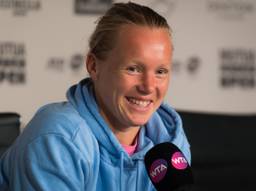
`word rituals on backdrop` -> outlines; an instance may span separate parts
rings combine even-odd
[[[78,14],[99,14],[103,13],[111,6],[112,2],[112,0],[76,0],[74,1],[75,5],[75,13]]]
[[[226,20],[241,20],[246,19],[246,17],[253,14],[255,10],[255,4],[253,0],[209,0],[204,2],[208,3],[207,4],[207,9],[210,11],[208,12],[216,16],[216,18],[218,18]]]
[[[41,4],[41,0],[0,0],[0,9],[3,10],[11,10],[14,16],[25,16],[30,11],[36,11],[40,10],[42,5]]]

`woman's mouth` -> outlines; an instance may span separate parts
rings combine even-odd
[[[129,103],[130,103],[137,106],[144,108],[149,106],[152,102],[152,100],[144,100],[138,99],[131,97],[126,97]]]

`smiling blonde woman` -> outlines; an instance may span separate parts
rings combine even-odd
[[[85,62],[90,77],[73,86],[67,91],[67,102],[51,104],[42,107],[35,115],[16,142],[1,158],[0,190],[26,191],[35,190],[86,191],[103,190],[112,191],[116,190],[143,191],[150,191],[155,190],[147,174],[143,160],[146,152],[155,145],[162,142],[171,142],[178,146],[190,163],[190,151],[189,144],[183,130],[180,117],[168,104],[162,103],[168,88],[172,62],[173,48],[170,28],[164,18],[148,7],[129,2],[130,3],[116,3],[100,18],[89,42],[89,51]]]

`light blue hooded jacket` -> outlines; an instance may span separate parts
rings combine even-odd
[[[67,94],[68,102],[50,104],[43,107],[38,111],[22,133],[17,139],[13,145],[2,157],[0,163],[0,191],[56,191],[118,191],[150,191],[155,190],[146,172],[144,161],[144,156],[147,151],[156,144],[163,142],[172,142],[180,148],[190,163],[190,148],[182,127],[181,119],[175,111],[166,104],[162,104],[158,110],[154,113],[146,125],[142,127],[139,133],[137,149],[136,153],[131,156],[127,154],[114,135],[100,114],[93,93],[91,79],[84,79],[78,84],[71,87]]]

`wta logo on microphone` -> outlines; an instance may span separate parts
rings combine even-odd
[[[160,181],[165,177],[167,170],[167,161],[163,159],[159,159],[155,161],[154,161],[152,165],[151,164],[150,172],[150,176],[152,180],[154,183],[158,183]]]
[[[153,182],[156,183],[160,182],[165,176],[167,172],[168,166],[168,164],[166,160],[162,159],[156,159],[152,164],[150,168],[150,176]],[[186,169],[188,167],[188,163],[184,156],[181,152],[175,152],[172,156],[170,162],[175,169],[182,170]]]
[[[184,156],[181,152],[176,152],[172,155],[171,162],[173,167],[179,170],[182,170],[187,168],[188,164],[188,163]]]

